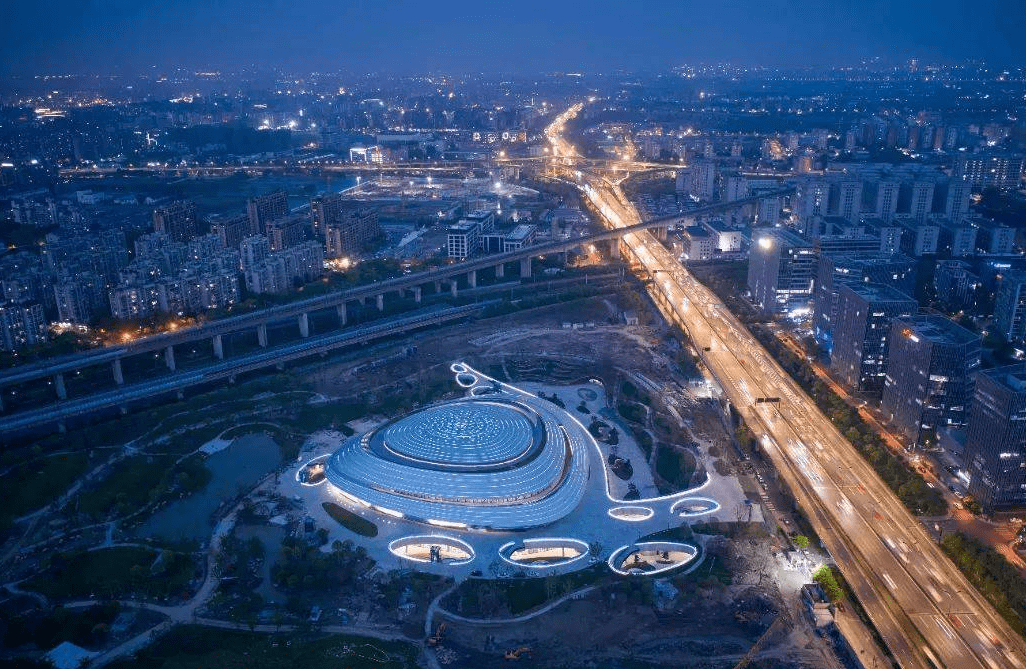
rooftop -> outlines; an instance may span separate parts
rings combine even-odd
[[[921,339],[924,339],[933,343],[962,344],[967,344],[974,341],[979,342],[981,337],[946,317],[932,314],[926,314],[903,319],[896,319],[895,324],[899,323]]]

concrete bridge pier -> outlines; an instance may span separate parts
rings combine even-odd
[[[609,241],[609,252],[610,260],[614,261],[620,259],[620,239],[615,238],[610,240]]]
[[[377,309],[380,311],[384,310],[384,293],[380,293],[375,296]]]
[[[120,359],[115,359],[112,364],[112,368],[114,380],[117,385],[123,385],[124,381],[122,367]]]
[[[409,289],[413,295],[415,303],[421,303],[422,299],[422,287],[416,286]]]
[[[67,399],[67,393],[63,373],[58,373],[54,375],[53,380],[54,385],[58,399],[63,400]]]
[[[176,371],[176,365],[173,345],[165,347],[165,361],[168,368],[172,372]]]
[[[215,335],[212,339],[213,351],[215,358],[220,360],[224,358],[222,335]]]
[[[504,278],[505,263],[496,265],[495,270],[495,275],[497,279]]]
[[[434,281],[434,290],[435,294],[439,294],[441,291],[441,281]]]
[[[467,275],[468,283],[470,288],[477,288],[477,274],[476,270],[471,270]]]
[[[668,236],[668,231],[667,227],[658,227],[654,229],[656,238],[661,241],[666,241]]]
[[[456,298],[458,294],[458,280],[455,278],[449,280],[451,296],[454,298]]]
[[[267,347],[267,328],[266,324],[260,324],[257,328],[258,343],[260,347]]]
[[[347,305],[343,302],[336,307],[337,314],[340,325],[344,327],[347,323]]]
[[[309,318],[308,313],[303,312],[298,317],[298,321],[299,329],[301,337],[306,338],[310,336]]]
[[[530,278],[532,275],[532,257],[527,257],[520,260],[520,278]]]

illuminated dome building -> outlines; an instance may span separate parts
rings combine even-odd
[[[545,526],[569,514],[580,503],[588,476],[588,440],[591,436],[561,408],[546,400],[496,386],[492,388],[475,387],[475,396],[429,406],[392,421],[367,434],[351,437],[327,460],[326,477],[348,500],[385,514],[446,528],[488,530],[520,530]]]

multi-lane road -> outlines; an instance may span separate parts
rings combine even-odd
[[[695,279],[651,233],[639,230],[623,237],[627,258],[652,276],[649,290],[666,317],[683,328],[703,355],[706,365],[756,434],[849,583],[899,665],[906,668],[935,666],[962,669],[1026,669],[1026,645],[947,558],[917,520],[809,398],[711,291]],[[641,222],[635,208],[628,202],[617,185],[581,167],[578,185],[609,227],[627,227]],[[573,166],[577,151],[562,137],[564,123],[581,109],[577,105],[555,120],[548,130],[550,144],[563,163]],[[779,398],[779,402],[756,402],[767,397]]]

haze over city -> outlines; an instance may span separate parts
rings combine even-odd
[[[468,669],[499,666],[632,669],[1026,669],[1026,74],[1023,2],[488,3],[49,0],[4,5],[0,25],[0,554],[0,669],[103,667],[161,669],[219,666]]]
[[[890,65],[914,59],[945,64],[969,60],[1003,67],[1023,64],[1019,28],[1026,22],[1026,6],[1014,0],[914,2],[896,3],[879,0],[864,2],[645,2],[636,8],[608,0],[584,4],[538,2],[484,3],[467,0],[429,3],[403,1],[382,3],[361,1],[269,2],[180,0],[161,2],[47,0],[39,3],[6,3],[0,37],[0,73],[7,75],[149,73],[149,67],[236,70],[253,67],[294,72],[368,72],[402,74],[442,71],[452,74],[481,72],[523,75],[549,71],[664,70],[683,63],[731,63],[744,66],[783,67],[849,66],[876,59]]]

